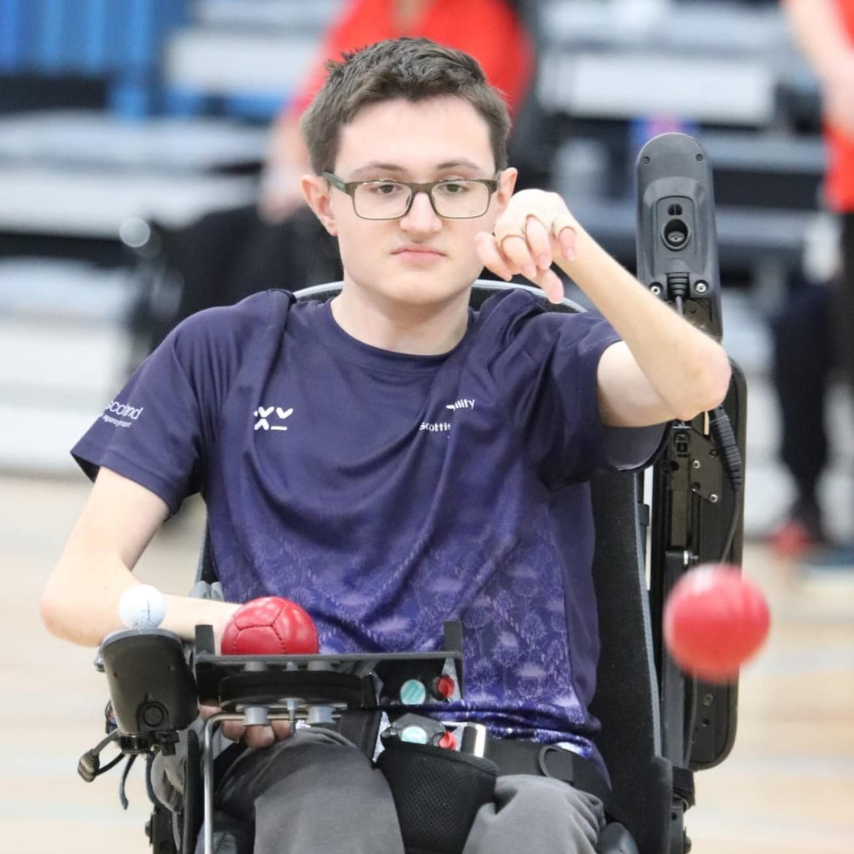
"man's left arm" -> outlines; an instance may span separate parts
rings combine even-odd
[[[583,229],[557,194],[530,189],[516,194],[496,223],[494,235],[478,234],[479,253],[486,266],[505,279],[520,273],[544,290],[553,303],[563,298],[563,285],[550,266],[554,262],[583,290],[623,340],[607,349],[599,362],[597,377],[600,410],[604,423],[610,426],[645,426],[674,419],[687,420],[720,404],[728,391],[731,370],[727,354],[716,341],[677,315],[675,311],[648,291]]]

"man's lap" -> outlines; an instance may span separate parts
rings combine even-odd
[[[223,779],[216,796],[217,808],[255,826],[254,854],[285,854],[318,850],[330,854],[404,854],[392,796],[384,777],[358,748],[342,746],[334,737],[321,733],[300,731],[294,737],[265,750],[249,751],[238,759]],[[562,781],[530,775],[498,777],[494,801],[480,808],[462,854],[516,854],[521,850],[534,854],[592,854],[604,819],[601,802],[593,796],[577,790]]]
[[[576,789],[563,781],[530,775],[510,775],[497,778],[494,802],[481,807],[472,826],[463,854],[507,854],[524,851],[530,854],[593,854],[600,831],[604,825],[604,813],[601,801],[594,796]]]
[[[300,731],[295,736],[267,749],[246,751],[229,769],[216,794],[216,807],[238,818],[255,824],[255,854],[284,854],[322,851],[328,854],[404,854],[392,796],[384,777],[357,747],[346,747],[324,733]]]

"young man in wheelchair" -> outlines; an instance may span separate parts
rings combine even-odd
[[[717,343],[677,316],[598,246],[557,194],[534,190],[513,194],[516,171],[506,164],[507,111],[474,60],[461,53],[418,39],[379,43],[330,66],[329,79],[302,121],[315,173],[301,179],[307,202],[340,246],[345,275],[342,293],[330,302],[296,301],[289,291],[271,291],[193,316],[176,329],[136,373],[110,406],[72,451],[95,486],[43,595],[42,612],[52,633],[93,646],[119,626],[117,602],[134,580],[132,568],[155,532],[186,496],[200,490],[208,505],[211,552],[227,602],[168,596],[163,627],[191,640],[196,624],[213,624],[217,639],[238,604],[262,595],[284,595],[306,608],[317,623],[323,653],[438,648],[445,619],[463,621],[467,667],[466,700],[448,706],[454,717],[487,724],[490,737],[561,745],[605,770],[592,740],[596,727],[586,708],[594,692],[598,642],[590,569],[593,534],[587,477],[599,466],[641,466],[657,446],[663,421],[690,418],[722,402],[731,376],[728,359]],[[279,724],[242,733],[251,747],[230,769],[218,791],[218,808],[255,823],[255,851],[403,852],[389,787],[363,754],[338,742]],[[591,852],[604,818],[600,800],[559,780],[520,774],[499,778],[495,804],[479,811],[464,852]],[[575,280],[604,316],[548,312],[534,294],[517,288],[495,295],[476,311],[468,306],[471,287],[484,265],[505,280],[520,273],[558,303],[564,292],[553,263]],[[552,500],[558,493],[576,509],[569,518],[554,518]]]

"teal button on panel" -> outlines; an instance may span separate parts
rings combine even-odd
[[[426,730],[419,726],[415,725],[411,725],[404,728],[400,735],[400,740],[408,743],[427,744],[429,739]]]
[[[427,692],[425,686],[419,681],[415,679],[410,679],[403,683],[400,690],[399,695],[400,702],[406,705],[419,705],[424,703],[427,696]]]

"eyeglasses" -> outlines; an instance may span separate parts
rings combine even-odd
[[[346,182],[332,173],[323,171],[321,175],[333,186],[351,196],[356,215],[366,220],[390,220],[399,219],[407,215],[411,208],[415,195],[420,192],[427,193],[432,207],[437,216],[450,219],[467,219],[481,217],[487,212],[492,194],[497,191],[499,171],[493,179],[447,179],[424,183],[381,180]]]

